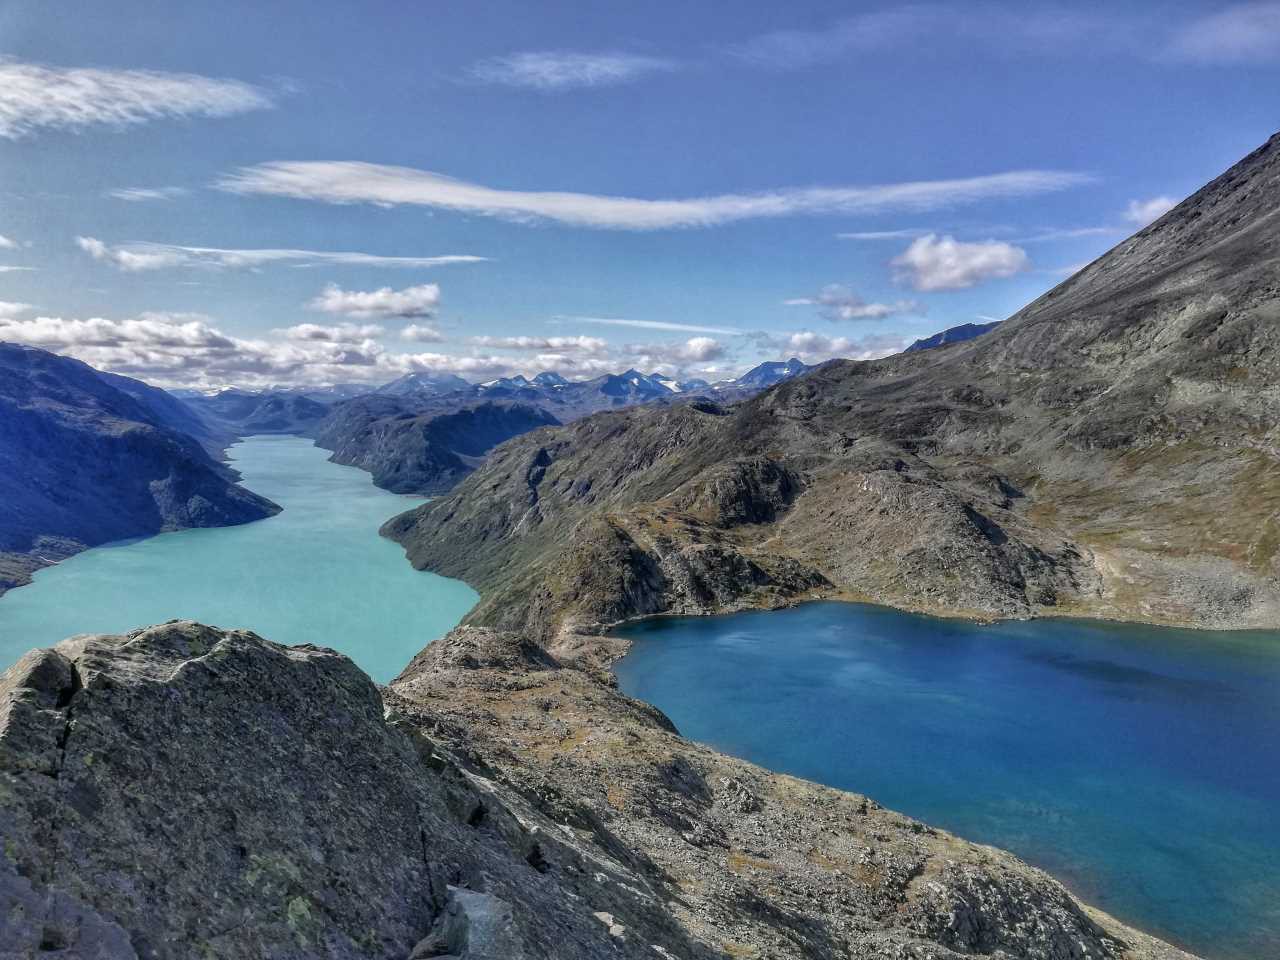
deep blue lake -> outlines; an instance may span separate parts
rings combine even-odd
[[[644,621],[618,630],[635,644],[615,669],[624,692],[662,707],[685,735],[766,767],[859,793],[972,840],[1001,846],[1054,874],[1084,899],[1136,926],[1215,960],[1280,958],[1280,633],[1215,633],[1067,620],[978,624],[919,616],[868,605],[820,602],[782,611]]]
[[[87,551],[37,573],[31,585],[12,590],[0,599],[0,671],[32,647],[47,646],[76,633],[124,631],[181,617],[227,628],[245,628],[282,644],[314,643],[343,651],[379,682],[389,681],[426,645],[455,626],[476,601],[476,593],[461,582],[414,571],[398,545],[377,536],[380,524],[419,501],[377,489],[364,471],[327,462],[328,453],[302,438],[253,437],[233,446],[228,453],[247,487],[284,507],[279,515],[242,526],[185,530]]]

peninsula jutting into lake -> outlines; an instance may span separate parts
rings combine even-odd
[[[963,960],[1256,960],[1280,949],[1280,139],[1269,94],[1280,82],[1280,8],[1269,2],[1075,9],[1034,4],[593,6],[566,0],[540,5],[118,4],[107,10],[14,1],[0,15],[0,904],[0,957],[83,960]]]

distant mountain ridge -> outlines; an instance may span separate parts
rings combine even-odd
[[[967,323],[949,328],[926,338],[918,339],[905,349],[907,353],[930,349],[941,346],[970,340],[989,332],[997,327],[1001,321],[992,321],[984,324]]]
[[[34,570],[93,545],[180,528],[238,524],[268,516],[280,510],[275,504],[238,486],[233,472],[216,462],[201,442],[214,443],[213,435],[176,398],[136,380],[99,372],[79,361],[30,347],[0,343],[0,592],[25,582]]]

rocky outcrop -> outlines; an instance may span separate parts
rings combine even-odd
[[[316,445],[332,451],[332,462],[358,467],[371,473],[375,484],[394,493],[438,494],[446,491],[475,469],[489,450],[508,439],[539,428],[560,423],[553,416],[538,408],[520,403],[480,402],[458,409],[449,403],[449,412],[417,412],[411,403],[395,396],[374,395],[354,399],[336,407],[316,428]]]
[[[567,628],[589,630],[614,618],[679,610],[708,612],[820,594],[869,600],[915,610],[991,617],[1073,614],[1209,627],[1273,627],[1280,623],[1280,307],[1280,140],[1278,136],[1165,216],[983,336],[940,349],[916,351],[875,362],[832,361],[733,407],[691,405],[605,414],[506,444],[451,495],[386,525],[415,565],[465,579],[485,596],[470,622],[523,629],[548,641]],[[670,559],[705,549],[723,551],[733,583],[721,589],[689,591],[659,572]],[[576,593],[555,587],[561,571],[580,569],[589,558],[592,578]],[[785,561],[796,576],[758,575]]]
[[[182,415],[179,407],[154,408],[153,389],[129,380],[128,391],[81,362],[27,347],[0,343],[0,591],[26,581],[33,570],[94,545],[181,528],[228,525],[252,521],[277,513],[279,507],[235,484],[235,474],[215,461],[196,439],[169,426]]]
[[[468,958],[474,960],[758,957],[957,958],[977,952],[1013,958],[1180,960],[1186,956],[1079,905],[1054,881],[1005,854],[961,842],[857,797],[779,776],[682,741],[659,711],[629,699],[520,636],[463,628],[427,649],[384,695],[343,656],[318,646],[280,648],[249,633],[176,622],[121,636],[84,636],[24,657],[0,681],[0,955],[120,958]]]

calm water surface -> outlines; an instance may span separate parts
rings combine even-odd
[[[88,551],[36,574],[33,584],[13,590],[0,599],[0,670],[29,650],[83,632],[119,632],[176,618],[189,618],[228,628],[247,628],[283,644],[315,643],[341,650],[381,683],[393,678],[425,644],[451,630],[476,601],[476,594],[463,583],[412,570],[400,547],[376,535],[382,521],[413,506],[413,500],[374,488],[367,473],[327,462],[327,452],[295,437],[252,437],[229,450],[246,486],[285,508],[278,516],[242,526],[182,531]]]
[[[622,690],[662,707],[685,735],[773,769],[855,791],[971,839],[1004,847],[1053,873],[1091,903],[1207,957],[1253,960],[1280,958],[1280,633],[1224,634],[1072,621],[1039,621],[983,625],[941,620],[856,604],[814,603],[786,611],[644,621],[618,631],[636,640],[632,652],[616,666]]]

